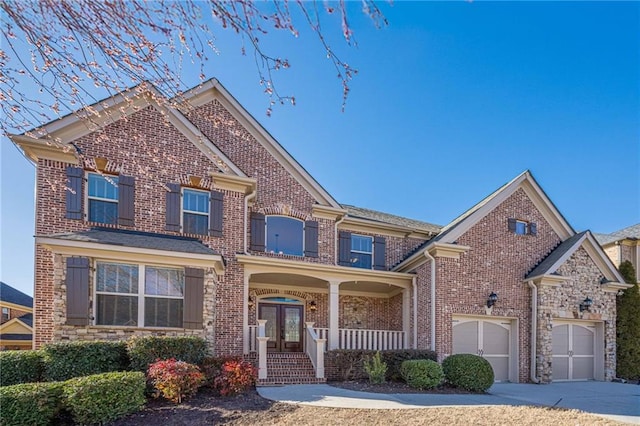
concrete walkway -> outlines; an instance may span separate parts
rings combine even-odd
[[[325,407],[345,408],[398,409],[456,406],[525,405],[552,406],[576,409],[627,423],[640,424],[640,386],[635,385],[605,382],[566,382],[545,385],[498,383],[491,387],[488,394],[479,395],[457,394],[383,394],[353,391],[325,385],[291,385],[276,387],[258,387],[258,393],[266,399],[289,403]]]

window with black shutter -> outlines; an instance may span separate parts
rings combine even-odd
[[[199,189],[182,187],[178,184],[172,183],[166,185],[168,189],[166,195],[166,231],[181,232],[188,234],[207,235],[218,237],[223,237],[223,211],[224,201],[223,193],[218,191],[207,191]]]

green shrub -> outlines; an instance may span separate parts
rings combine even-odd
[[[400,380],[402,377],[400,369],[403,362],[409,360],[428,360],[437,361],[437,356],[435,352],[430,350],[403,349],[401,350],[390,350],[382,352],[382,360],[386,363],[388,368],[387,373],[387,378],[391,380]]]
[[[483,392],[490,388],[494,382],[494,372],[489,362],[485,359],[479,356],[470,354],[456,354],[446,358],[442,364],[443,369],[446,381],[456,387],[476,392]]]
[[[0,386],[6,386],[23,383],[37,382],[42,380],[44,365],[43,355],[42,351],[24,350],[18,351],[4,351],[0,352]]]
[[[39,425],[47,425],[51,424],[61,410],[62,406],[61,397],[62,395],[63,383],[57,382],[50,383],[28,383],[2,387],[0,389],[0,424],[4,426]]]
[[[202,338],[193,336],[175,337],[153,336],[147,336],[143,337],[134,337],[127,342],[128,351],[131,362],[131,369],[146,372],[148,369],[149,365],[159,360],[174,359],[198,365],[201,363],[207,354],[207,350],[206,341]]]
[[[364,360],[368,357],[373,356],[375,352],[370,350],[345,350],[341,349],[328,351],[325,356],[325,371],[329,380],[355,380],[369,378],[364,368]],[[400,368],[403,361],[415,359],[426,359],[437,360],[436,352],[427,350],[403,349],[401,350],[390,350],[380,351],[381,360],[387,365],[386,380],[401,380]]]
[[[156,391],[155,397],[161,396],[175,403],[181,403],[184,398],[188,398],[196,393],[205,380],[204,375],[196,365],[191,364],[173,359],[161,360],[150,365],[147,375],[148,379]]]
[[[80,341],[74,342],[56,343],[45,345],[43,349],[45,365],[44,377],[46,381],[61,381],[76,377],[85,376],[107,372],[127,370],[128,364],[128,359],[126,351],[126,346],[123,342],[105,341]]]
[[[400,369],[402,377],[409,386],[419,389],[431,389],[436,387],[442,382],[444,375],[442,367],[436,362],[432,360],[408,360],[403,362]]]
[[[370,383],[380,384],[385,382],[385,377],[387,370],[387,365],[381,359],[380,352],[378,351],[371,357],[365,358],[363,367],[369,378]]]
[[[242,356],[222,356],[220,357],[205,357],[199,366],[201,371],[205,376],[205,381],[203,385],[205,387],[214,387],[214,379],[222,373],[222,368],[225,363],[230,361],[235,362],[242,362]]]
[[[112,372],[71,379],[65,382],[63,387],[64,401],[65,405],[70,412],[76,424],[88,424],[103,423],[114,420],[124,415],[140,410],[146,402],[145,395],[146,382],[144,374],[140,372]]]
[[[215,389],[217,389],[222,396],[228,396],[238,394],[244,392],[256,383],[257,373],[256,369],[251,363],[244,361],[228,361],[223,364],[220,375],[217,376],[214,380]]]

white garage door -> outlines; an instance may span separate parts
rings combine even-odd
[[[511,356],[512,326],[511,320],[481,319],[473,318],[453,317],[453,354],[468,353],[480,355],[489,361],[493,368],[496,381],[507,381],[514,375],[510,375]]]
[[[554,324],[552,334],[553,347],[552,372],[554,381],[565,380],[590,380],[594,379],[595,371],[595,356],[596,348],[595,344],[596,328],[595,324],[583,323],[572,323],[571,322]]]

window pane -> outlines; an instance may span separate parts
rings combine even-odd
[[[112,202],[89,199],[89,221],[93,222],[109,224],[116,224],[118,217],[118,206],[117,202]]]
[[[352,235],[351,240],[351,249],[355,251],[365,252],[370,253],[372,252],[372,243],[373,239],[372,237],[364,236]]]
[[[517,221],[516,224],[516,228],[515,232],[516,234],[525,235],[526,233],[526,229],[527,225],[525,222]]]
[[[138,298],[134,296],[121,296],[97,294],[97,325],[104,325],[127,326],[137,326],[138,310]]]
[[[352,266],[355,267],[367,269],[372,269],[372,256],[371,254],[352,252],[351,255]]]
[[[267,229],[266,242],[266,250],[270,252],[302,256],[303,254],[303,222],[292,218],[277,216],[270,216],[266,218]]]
[[[150,295],[157,295],[179,297],[183,297],[184,287],[184,273],[182,270],[174,269],[159,268],[147,266],[145,269],[145,294]]]
[[[209,195],[207,192],[184,189],[183,194],[183,210],[187,211],[198,212],[206,214],[210,213],[209,212]]]
[[[184,218],[183,225],[184,227],[183,232],[187,233],[203,235],[208,235],[208,224],[209,220],[208,216],[198,214],[184,213]]]
[[[183,299],[178,299],[159,298],[145,297],[145,327],[182,327],[183,323]]]
[[[89,197],[96,197],[117,200],[118,198],[118,176],[110,176],[107,178],[101,175],[91,173],[88,175],[89,185],[88,193]]]
[[[138,293],[138,269],[137,265],[102,263],[101,263],[97,263],[97,291],[103,292],[124,293]]]

